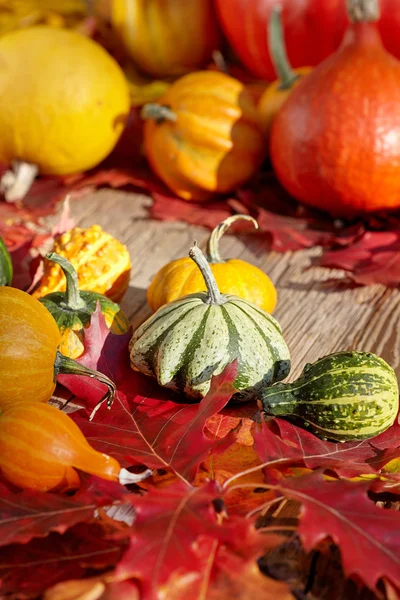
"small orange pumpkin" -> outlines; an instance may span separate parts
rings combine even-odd
[[[173,192],[185,200],[204,200],[216,193],[230,192],[250,179],[258,169],[265,155],[265,141],[262,133],[257,109],[249,93],[241,82],[223,73],[209,70],[190,73],[172,84],[158,103],[145,104],[141,114],[145,120],[144,133],[144,145],[147,158],[152,168]]]
[[[246,215],[234,215],[221,222],[212,232],[208,241],[207,250],[207,258],[221,293],[235,295],[250,301],[269,313],[273,312],[277,302],[277,292],[269,277],[259,268],[245,261],[238,259],[221,260],[219,249],[219,240],[232,223],[240,219],[251,221],[257,229],[259,224],[251,217]],[[171,302],[188,294],[206,291],[204,280],[198,268],[191,258],[183,257],[169,263],[160,269],[152,281],[147,291],[147,301],[151,309],[155,311],[165,304]]]
[[[267,87],[260,99],[258,105],[263,130],[268,137],[270,130],[274,118],[295,87],[299,84],[303,77],[312,71],[312,67],[303,67],[293,70],[287,58],[281,17],[282,7],[278,5],[274,7],[271,13],[268,29],[268,44],[269,50],[278,78]]]
[[[21,402],[8,406],[0,416],[0,469],[5,478],[10,482],[24,489],[33,489],[43,491],[58,489],[66,490],[79,487],[80,481],[76,468],[104,479],[129,483],[136,483],[150,474],[149,470],[139,475],[132,474],[121,468],[118,461],[112,457],[94,450],[90,445],[77,425],[68,415],[51,405],[34,402]]]
[[[56,237],[54,241],[53,252],[62,257],[68,259],[77,272],[80,291],[90,291],[103,294],[115,302],[120,301],[129,284],[131,265],[129,251],[125,246],[110,234],[106,232],[98,225],[94,225],[89,228],[76,227]],[[35,298],[40,298],[51,293],[66,291],[66,281],[62,269],[58,264],[46,259],[44,263],[44,274],[38,287],[32,294]]]

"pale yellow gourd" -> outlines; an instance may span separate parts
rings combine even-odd
[[[82,171],[95,166],[111,152],[122,131],[130,108],[129,91],[125,76],[116,61],[97,43],[74,31],[38,26],[8,33],[0,38],[0,161],[12,165],[15,172],[10,171],[3,177],[2,186],[8,200],[13,200],[24,196],[37,173],[62,175]]]

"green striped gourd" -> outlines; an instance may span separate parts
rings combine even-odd
[[[10,256],[6,246],[2,238],[0,236],[0,285],[4,286],[6,285],[10,285],[12,280],[13,272],[12,264]]]
[[[392,368],[381,358],[371,353],[354,351],[352,352],[340,352],[326,356],[311,364],[307,364],[299,378],[291,383],[280,383],[262,390],[259,396],[259,407],[266,415],[284,417],[300,422],[309,430],[319,437],[338,441],[357,440],[374,437],[387,429],[395,420],[399,405],[399,394],[396,376]]]
[[[235,296],[220,294],[212,272],[201,250],[196,246],[190,249],[189,255],[201,270],[208,291],[191,294],[165,305],[137,329],[130,342],[131,367],[146,375],[155,377],[160,385],[171,388],[193,399],[201,399],[209,389],[212,376],[221,373],[228,364],[238,359],[238,373],[233,386],[241,393],[235,395],[235,400],[244,400],[254,396],[254,390],[285,378],[290,371],[290,355],[279,325],[273,317],[250,302]]]

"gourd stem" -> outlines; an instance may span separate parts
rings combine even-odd
[[[156,103],[146,103],[142,108],[140,114],[141,118],[147,120],[147,119],[154,120],[158,123],[161,123],[165,121],[170,121],[174,122],[177,120],[177,116],[170,107]]]
[[[280,81],[279,89],[283,90],[290,89],[299,77],[294,71],[290,64],[287,56],[282,24],[282,7],[278,5],[272,9],[268,25],[268,46],[270,53],[271,60],[275,69],[275,71]]]
[[[114,382],[101,372],[90,369],[82,365],[70,358],[65,356],[58,351],[57,350],[54,366],[55,378],[60,374],[68,374],[86,376],[95,379],[108,387],[107,392],[99,401],[94,408],[88,420],[92,420],[95,414],[102,404],[106,401],[107,408],[110,409],[113,403],[116,390]]]
[[[227,230],[235,221],[240,220],[245,220],[249,221],[253,224],[256,229],[258,229],[258,224],[256,220],[252,217],[248,215],[241,214],[237,214],[227,218],[214,228],[211,234],[207,244],[207,258],[208,262],[212,264],[216,263],[220,263],[224,262],[220,256],[219,247],[219,242],[221,238]]]
[[[126,468],[121,468],[119,475],[119,484],[126,485],[138,483],[153,475],[153,471],[151,469],[147,469],[143,472],[139,474],[131,473]]]
[[[208,299],[207,303],[215,305],[220,305],[226,303],[223,297],[220,293],[214,276],[208,263],[206,258],[196,243],[189,251],[189,257],[195,262],[203,277],[208,291]]]
[[[69,261],[53,252],[51,252],[46,254],[46,258],[51,261],[54,262],[60,266],[66,278],[66,306],[72,310],[78,310],[83,309],[87,306],[80,295],[78,280],[78,277],[75,269]]]
[[[14,160],[11,164],[11,169],[5,171],[0,181],[0,190],[4,195],[7,202],[14,202],[18,200],[22,200],[28,193],[38,173],[38,166],[24,161]]]
[[[380,8],[378,0],[347,0],[347,10],[350,21],[354,23],[359,22],[375,22],[379,20],[380,14]]]

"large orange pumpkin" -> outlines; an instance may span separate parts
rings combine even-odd
[[[400,62],[384,49],[376,23],[379,11],[377,0],[350,0],[348,4],[351,23],[339,50],[315,68],[292,93],[274,120],[271,131],[270,146],[271,159],[279,180],[291,195],[307,204],[341,217],[352,217],[376,211],[399,209],[400,205]]]
[[[187,200],[205,200],[215,193],[227,193],[245,183],[258,169],[265,155],[265,144],[256,107],[251,97],[241,82],[223,73],[215,71],[200,71],[186,75],[171,85],[158,104],[146,104],[141,113],[145,119],[144,136],[145,152],[152,168],[174,193]]]

